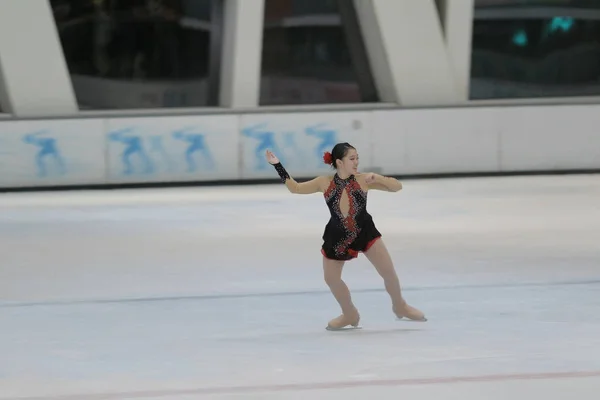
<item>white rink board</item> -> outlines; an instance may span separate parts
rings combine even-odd
[[[265,161],[265,150],[270,149],[279,157],[291,176],[303,179],[333,172],[323,161],[323,153],[331,150],[336,143],[346,141],[355,146],[359,152],[361,171],[376,171],[388,175],[403,175],[600,169],[600,105],[570,105],[565,106],[537,106],[331,112],[219,115],[18,121],[0,121],[0,187],[29,187],[63,185],[203,181],[217,181],[278,178],[275,169]]]
[[[376,167],[381,167],[384,174],[419,174],[453,172],[495,172],[499,170],[498,149],[498,137],[499,109],[438,109],[432,110],[379,111],[373,112],[373,129],[372,136]]]
[[[238,175],[238,153],[237,116],[180,116],[178,117],[126,118],[117,118],[108,120],[105,136],[108,152],[107,158],[109,175],[107,179],[109,183],[134,182],[192,181],[236,179]]]
[[[103,119],[87,119],[85,120],[48,120],[26,121],[1,121],[0,126],[0,186],[8,187],[63,185],[92,184],[103,183],[106,175],[104,158]]]
[[[501,134],[501,165],[503,171],[539,170],[588,169],[600,168],[600,107],[592,105],[580,105],[576,106],[538,106],[503,108],[498,111],[503,115],[499,123]]]
[[[265,150],[270,149],[278,157],[290,175],[306,177],[332,173],[331,167],[323,162],[324,151],[331,151],[337,142],[348,142],[358,149],[362,169],[368,169],[372,164],[370,128],[370,112],[322,112],[317,113],[268,114],[242,115],[240,126],[240,137],[242,152],[242,167],[240,174],[242,178],[278,178],[277,174],[273,167],[265,161]]]

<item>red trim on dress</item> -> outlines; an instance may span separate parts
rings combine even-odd
[[[365,252],[367,252],[377,240],[381,239],[381,236],[379,236],[373,239],[369,242],[368,243],[366,247]]]
[[[321,247],[321,253],[325,258],[329,260],[340,261],[350,261],[350,260],[358,257],[359,253],[361,253],[361,252],[350,249],[349,248],[348,253],[353,257],[349,260],[342,260],[332,259],[328,257],[325,253],[325,252]],[[381,239],[381,235],[369,241],[363,253],[367,252],[375,243],[377,240]]]

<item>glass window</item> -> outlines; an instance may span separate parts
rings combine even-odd
[[[339,10],[340,1],[335,0],[265,0],[265,19],[263,43],[260,104],[267,105],[337,103],[359,103],[365,101],[377,101],[371,74],[367,69],[368,65],[366,53],[358,27],[351,19],[356,17],[351,1],[346,2],[348,9]]]
[[[471,87],[470,99],[555,97],[600,95],[600,0],[476,0],[472,42]]]
[[[198,107],[216,105],[216,100],[209,93],[209,72],[211,16],[211,0],[50,0],[67,64],[80,108],[85,109],[128,109],[174,107]]]

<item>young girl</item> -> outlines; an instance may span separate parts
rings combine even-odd
[[[342,309],[342,314],[328,323],[327,329],[332,330],[344,329],[349,326],[355,327],[359,325],[360,316],[351,299],[349,289],[341,278],[342,268],[346,261],[356,258],[361,251],[373,265],[384,281],[386,290],[391,298],[393,311],[398,318],[406,317],[413,320],[426,321],[423,313],[407,304],[402,295],[398,278],[390,256],[370,215],[366,210],[368,190],[372,189],[393,192],[397,192],[402,189],[402,185],[398,180],[372,173],[358,174],[359,159],[356,149],[348,143],[337,143],[331,153],[326,152],[323,160],[337,170],[334,176],[319,176],[307,182],[298,183],[289,175],[276,156],[270,151],[266,152],[267,161],[273,166],[290,192],[296,194],[310,194],[320,192],[324,194],[325,200],[331,214],[331,218],[325,228],[322,247],[324,278],[332,293]]]

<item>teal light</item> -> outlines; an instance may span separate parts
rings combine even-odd
[[[548,27],[548,33],[553,33],[558,31],[567,32],[573,27],[574,23],[573,18],[569,17],[553,17]]]
[[[528,43],[528,37],[526,32],[522,29],[521,29],[514,34],[512,39],[513,43],[514,44],[520,47],[526,47]]]

